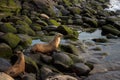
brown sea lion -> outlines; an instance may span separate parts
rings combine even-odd
[[[25,63],[24,54],[20,51],[15,52],[17,53],[18,59],[14,65],[12,66],[7,70],[4,72],[13,77],[17,77],[19,74],[24,73],[25,69]]]
[[[60,40],[63,35],[59,33],[57,34],[56,34],[53,40],[48,43],[44,44],[46,43],[43,44],[43,43],[36,44],[32,46],[31,51],[34,52],[48,53],[53,51],[57,49],[59,46]]]

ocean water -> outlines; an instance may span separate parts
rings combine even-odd
[[[115,11],[120,10],[120,0],[110,0],[110,5],[108,5],[109,7],[104,10],[112,11]]]

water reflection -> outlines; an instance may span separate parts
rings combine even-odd
[[[86,32],[81,32],[79,35],[79,39],[82,40],[88,40],[91,39],[89,40],[96,38],[105,38],[105,36],[102,36],[101,33],[102,31],[99,29],[96,30],[96,31],[92,33]]]

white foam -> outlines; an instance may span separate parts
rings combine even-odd
[[[110,0],[110,5],[107,5],[110,7],[105,9],[105,10],[114,11],[120,10],[120,0]]]

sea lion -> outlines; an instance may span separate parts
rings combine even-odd
[[[63,35],[59,33],[57,33],[54,38],[53,40],[48,43],[44,44],[46,43],[43,44],[43,43],[36,44],[32,46],[31,51],[34,52],[47,53],[54,51],[59,47],[60,40]]]
[[[9,69],[5,71],[5,73],[13,77],[17,77],[19,74],[24,73],[25,69],[25,63],[24,54],[20,51],[15,52],[18,54],[15,54],[19,57],[18,58],[15,64],[9,68]]]

